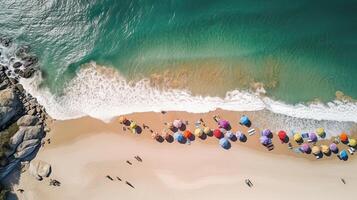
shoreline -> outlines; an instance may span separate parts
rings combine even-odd
[[[316,160],[313,155],[296,154],[287,149],[287,145],[280,144],[276,135],[272,138],[275,146],[274,151],[267,151],[259,142],[259,130],[252,136],[248,136],[247,143],[233,142],[229,151],[220,147],[216,138],[209,136],[206,140],[196,139],[190,145],[177,143],[159,142],[152,139],[149,129],[143,129],[142,134],[136,134],[123,130],[117,118],[108,123],[88,117],[78,119],[61,121],[57,120],[52,123],[51,130],[45,139],[50,139],[50,144],[46,143],[39,151],[35,160],[42,160],[51,164],[52,170],[50,177],[40,181],[35,180],[27,171],[22,173],[18,182],[12,182],[13,190],[20,199],[59,199],[115,199],[120,196],[126,199],[141,199],[145,198],[166,199],[215,199],[219,198],[234,199],[238,196],[248,199],[275,199],[288,194],[290,199],[301,199],[301,195],[292,195],[295,187],[309,199],[314,199],[318,198],[331,199],[348,195],[347,191],[351,190],[357,182],[357,175],[351,173],[357,165],[357,160],[352,156],[345,162],[338,160],[335,155]],[[149,112],[126,115],[127,119],[134,119],[141,127],[143,122],[155,131],[161,131],[164,122],[179,118],[190,121],[187,127],[192,130],[193,122],[201,117],[209,127],[213,128],[214,122],[211,116],[218,115],[232,122],[243,113],[221,110],[203,114],[180,112],[169,112],[165,114]],[[49,179],[55,179],[61,182],[61,187],[48,186]],[[243,181],[248,178],[253,182],[254,187],[250,188]],[[232,123],[233,130],[240,128],[237,123]],[[135,188],[128,187],[124,181],[129,181]],[[142,158],[142,162],[135,160],[134,155]],[[347,185],[342,184],[340,178],[346,179]],[[252,116],[253,127],[257,116]],[[23,189],[24,193],[19,193],[17,189]],[[327,192],[323,194],[316,192],[323,190]],[[114,180],[108,180],[107,175],[111,176]],[[115,180],[117,176],[123,181]],[[13,181],[10,176],[7,181]],[[232,188],[228,193],[226,188]],[[125,161],[130,161],[131,166]],[[263,195],[269,192],[269,196]],[[321,143],[330,142],[326,140]]]

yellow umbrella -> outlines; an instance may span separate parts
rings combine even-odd
[[[209,134],[211,131],[212,130],[208,127],[205,127],[203,131],[205,134]]]
[[[293,139],[297,142],[300,142],[302,139],[302,137],[300,133],[295,133],[293,137],[295,138]]]
[[[318,136],[323,137],[325,136],[325,132],[323,128],[320,128],[316,129],[316,132]]]
[[[123,116],[120,116],[119,119],[119,123],[124,123],[128,120]]]
[[[320,154],[321,150],[320,151],[320,147],[316,146],[313,146],[312,148],[312,152],[315,156],[316,155]]]
[[[348,145],[352,147],[356,147],[357,145],[357,141],[354,139],[349,139],[349,144]]]
[[[200,137],[202,136],[203,132],[203,130],[199,128],[197,128],[197,130],[196,128],[194,132],[195,136]]]
[[[330,153],[330,148],[326,145],[321,145],[321,149],[323,153],[327,154]]]
[[[136,122],[132,121],[130,124],[130,128],[133,129],[135,129],[137,126]]]

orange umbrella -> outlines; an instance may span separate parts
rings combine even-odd
[[[341,142],[345,143],[348,142],[348,135],[347,134],[343,132],[342,134],[341,132],[340,138]]]
[[[192,137],[192,132],[188,130],[185,130],[183,134],[185,138],[189,139],[190,138]]]

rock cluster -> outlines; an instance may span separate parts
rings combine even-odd
[[[26,57],[27,53],[25,48],[21,48],[17,52],[17,56],[19,57],[23,56],[23,60],[14,62],[11,66],[5,66],[0,64],[0,146],[0,180],[8,174],[23,161],[30,161],[34,156],[40,146],[41,142],[45,135],[46,130],[50,130],[47,126],[46,122],[49,117],[46,113],[45,109],[38,103],[36,99],[26,92],[21,84],[18,83],[18,78],[23,77],[30,77],[35,69],[31,66],[38,61],[33,57]],[[14,76],[13,71],[9,68],[21,70],[22,71],[17,71],[20,76]],[[11,42],[7,41],[6,45],[11,45]],[[0,38],[0,42],[4,42]]]
[[[43,161],[39,160],[32,160],[30,164],[29,169],[28,169],[30,174],[38,180],[42,180],[44,178],[49,176],[51,172],[51,165]]]

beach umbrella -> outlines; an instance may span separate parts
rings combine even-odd
[[[224,138],[221,138],[219,141],[220,146],[224,148],[224,149],[228,149],[230,147],[230,143],[228,139]]]
[[[309,138],[312,142],[316,142],[318,139],[316,134],[314,133],[309,133]]]
[[[264,145],[269,145],[271,143],[271,139],[266,136],[264,136],[264,135],[260,137],[260,143]]]
[[[331,143],[329,147],[331,151],[335,153],[338,152],[338,148],[336,144],[335,143]]]
[[[191,131],[187,130],[185,130],[183,134],[186,139],[189,139],[193,137],[191,136],[193,136]]]
[[[174,135],[174,139],[179,142],[182,143],[185,141],[185,138],[181,132],[175,132]]]
[[[326,135],[325,130],[322,128],[317,128],[316,131],[317,135],[322,138],[324,138]]]
[[[348,156],[348,155],[346,150],[342,150],[340,153],[340,158],[344,160],[347,160]]]
[[[303,141],[302,140],[302,137],[300,133],[295,133],[293,137],[294,139],[294,141],[299,142]]]
[[[209,127],[205,127],[203,130],[204,133],[208,135],[209,134],[211,133],[211,129]]]
[[[132,121],[131,120],[130,127],[131,129],[135,129],[137,126],[136,122]]]
[[[246,139],[246,137],[242,132],[238,131],[236,133],[236,137],[241,141],[245,141]]]
[[[349,139],[349,141],[348,145],[352,147],[356,147],[357,145],[357,141],[354,139]]]
[[[278,132],[278,136],[281,141],[284,142],[285,142],[287,137],[288,137],[286,132],[282,130]]]
[[[123,124],[127,122],[127,118],[123,116],[120,116],[119,119],[119,123],[122,123]]]
[[[232,131],[228,131],[225,133],[225,137],[229,139],[231,139],[235,136],[234,135]]]
[[[197,130],[196,128],[194,132],[195,136],[200,137],[203,135],[203,130],[201,128],[197,128]]]
[[[348,135],[347,134],[343,132],[344,133],[341,133],[339,137],[341,141],[341,142],[346,143],[348,142]]]
[[[306,153],[310,151],[311,150],[309,145],[305,143],[301,145],[300,148],[302,151]]]
[[[173,124],[174,127],[179,129],[179,127],[180,129],[183,124],[181,120],[175,120],[174,119]]]
[[[321,145],[321,151],[325,154],[329,154],[330,152],[330,148],[326,145]]]
[[[216,129],[213,131],[213,135],[217,138],[219,139],[223,137],[223,134],[220,129]]]
[[[218,121],[218,123],[219,127],[227,130],[230,128],[230,123],[226,120],[222,120],[224,119]]]
[[[262,136],[265,136],[271,138],[272,136],[272,132],[268,129],[264,129],[261,133]]]
[[[318,155],[322,152],[321,151],[319,146],[313,146],[312,148],[312,152],[314,155]]]
[[[169,132],[165,131],[163,131],[162,135],[165,140],[166,138],[166,140],[170,138],[170,136],[171,136]]]
[[[243,115],[240,120],[240,124],[247,126],[250,124],[250,121],[248,117],[244,115]]]

